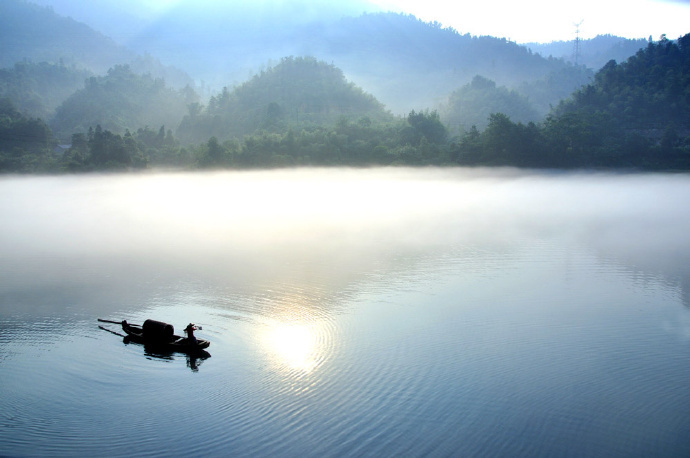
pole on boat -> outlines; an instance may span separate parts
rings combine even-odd
[[[101,322],[109,323],[114,324],[122,324],[122,321],[115,321],[102,319],[98,318],[98,321]]]
[[[113,334],[121,337],[125,338],[128,337],[120,333],[113,331],[102,326],[99,326],[99,328]]]

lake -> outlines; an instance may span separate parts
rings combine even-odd
[[[252,172],[162,173],[0,178],[0,456],[264,456],[299,457],[348,456],[594,456],[609,457],[690,456],[690,175],[575,173],[453,168],[441,169],[305,169]],[[140,323],[149,317],[173,324],[179,335],[189,321],[202,326],[197,336],[211,341],[208,358],[159,353],[122,339],[118,325],[98,323],[97,318]]]

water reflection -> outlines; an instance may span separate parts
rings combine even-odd
[[[206,305],[262,321],[269,318],[286,327],[304,326],[311,330],[267,331],[261,347],[286,349],[288,345],[269,342],[294,342],[293,354],[318,354],[324,332],[337,315],[347,311],[350,299],[363,289],[409,287],[424,265],[464,262],[457,249],[469,250],[469,269],[483,269],[487,259],[511,253],[533,240],[552,240],[565,246],[576,242],[596,251],[604,260],[647,275],[660,276],[680,288],[683,303],[690,308],[690,217],[687,210],[690,181],[686,175],[551,174],[517,170],[401,169],[360,170],[316,169],[262,172],[186,173],[45,178],[0,178],[0,259],[0,318],[31,328],[51,317],[104,315],[127,307],[135,313],[148,304]],[[178,295],[190,284],[197,297]],[[313,330],[315,319],[328,325]],[[298,309],[302,317],[290,317]]]
[[[242,173],[116,175],[107,177],[9,178],[0,179],[0,256],[0,300],[5,314],[62,315],[65,306],[108,310],[123,303],[142,304],[156,287],[168,288],[182,282],[212,283],[254,296],[253,305],[263,299],[254,292],[301,295],[316,314],[332,315],[333,297],[347,291],[366,274],[399,266],[400,260],[418,253],[444,255],[459,243],[482,250],[514,245],[536,238],[570,237],[608,253],[620,263],[687,277],[690,248],[686,234],[690,227],[690,217],[685,207],[690,188],[686,175],[551,174],[512,170],[416,169],[360,170],[317,169]],[[264,300],[265,309],[248,311],[272,316],[276,301]],[[681,283],[687,305],[687,281]],[[94,304],[93,295],[103,298]]]
[[[323,349],[319,344],[319,330],[317,325],[313,323],[308,324],[300,323],[283,323],[277,322],[265,326],[261,333],[259,340],[261,346],[270,356],[272,362],[277,366],[290,372],[295,371],[299,374],[311,373],[323,359]]]
[[[194,372],[198,372],[199,366],[207,359],[211,357],[211,354],[203,350],[198,351],[193,354],[182,354],[171,352],[166,352],[154,347],[148,345],[144,345],[144,354],[147,359],[163,361],[175,361],[184,356],[186,362],[186,366]],[[126,337],[122,340],[126,344],[131,344],[138,345]]]
[[[144,356],[148,359],[162,361],[174,361],[181,356],[184,356],[186,360],[186,366],[194,372],[198,372],[199,368],[203,361],[211,357],[210,353],[204,350],[198,350],[190,354],[182,354],[174,352],[161,350],[159,347],[153,346],[146,344],[141,344],[134,341],[128,336],[99,325],[98,328],[102,330],[120,337],[125,345],[143,346],[144,352]]]
[[[182,454],[250,456],[505,455],[568,455],[585,443],[607,456],[688,456],[687,356],[690,314],[680,303],[688,304],[690,253],[690,181],[687,176],[568,174],[475,170],[297,170],[276,172],[0,179],[0,369],[3,383],[0,409],[17,427],[0,431],[0,455],[97,455],[107,448],[116,455],[157,455],[173,449]],[[213,360],[200,370],[207,360],[132,346],[122,352],[122,341],[94,328],[97,316],[161,317],[170,322],[200,322],[213,342]],[[198,421],[190,422],[188,414],[200,405]],[[104,410],[115,420],[103,427]]]

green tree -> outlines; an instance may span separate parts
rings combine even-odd
[[[221,144],[216,137],[211,137],[204,146],[197,151],[197,163],[200,168],[215,168],[228,167],[232,165],[235,149],[231,143]]]
[[[47,171],[54,166],[54,161],[50,153],[50,148],[52,140],[51,130],[39,119],[27,118],[17,111],[10,99],[0,99],[0,171],[24,172]]]
[[[98,124],[88,141],[89,151],[89,162],[95,170],[112,169],[121,169],[131,166],[133,162],[133,154],[137,155],[138,149],[130,143],[129,147],[119,134],[115,134],[108,130],[105,130]]]
[[[402,133],[403,142],[411,144],[413,146],[418,146],[424,137],[429,142],[433,144],[442,144],[447,141],[448,131],[441,121],[437,111],[432,111],[416,112],[412,110],[407,117],[407,127],[403,128]]]

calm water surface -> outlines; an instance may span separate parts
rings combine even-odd
[[[314,170],[264,172],[182,173],[72,177],[3,177],[0,185],[0,455],[19,456],[603,456],[690,456],[690,177],[686,175],[553,174],[510,170],[426,169]],[[97,317],[138,323],[150,317],[171,323],[179,333],[190,320],[204,327],[197,335],[211,341],[210,359],[155,353],[98,327]]]

